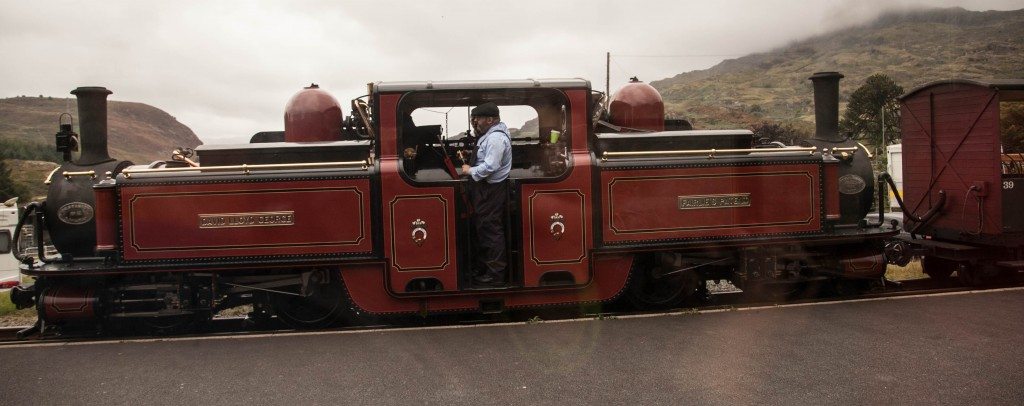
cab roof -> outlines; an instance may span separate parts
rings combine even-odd
[[[401,92],[427,90],[471,90],[504,89],[551,88],[590,88],[590,82],[584,79],[576,78],[569,78],[565,79],[536,79],[457,81],[412,81],[378,82],[374,84],[374,92],[378,93],[389,92]]]

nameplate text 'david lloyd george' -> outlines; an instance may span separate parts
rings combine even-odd
[[[207,214],[199,214],[199,228],[203,229],[208,228],[258,227],[263,226],[289,226],[294,224],[294,211],[282,211],[278,212],[231,213]]]

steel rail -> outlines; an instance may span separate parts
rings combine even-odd
[[[600,319],[633,316],[672,314],[684,314],[753,308],[780,305],[793,305],[841,302],[960,292],[981,292],[1022,286],[1022,283],[1007,283],[979,288],[962,286],[950,287],[936,287],[935,282],[929,279],[918,279],[890,285],[882,292],[868,292],[850,296],[831,296],[783,300],[768,300],[751,297],[739,291],[714,294],[717,302],[694,307],[683,307],[654,311],[627,310],[591,313],[575,313],[571,315],[560,315],[550,319],[540,320],[536,318],[536,309],[509,309],[507,321],[527,323],[579,319]],[[0,327],[0,348],[36,344],[55,344],[76,342],[144,339],[184,337],[227,336],[243,337],[249,335],[301,333],[305,330],[293,330],[277,326],[255,330],[244,317],[218,317],[211,321],[211,326],[206,332],[171,336],[98,336],[90,332],[77,335],[36,337],[18,340],[14,334],[25,327]],[[456,323],[441,316],[435,316],[436,326],[459,325],[492,324],[497,320],[487,315],[467,314],[462,316],[477,317],[461,319]],[[419,326],[402,324],[400,319],[397,324],[379,324],[340,327],[324,331],[349,331],[414,328]],[[555,306],[547,309],[557,313],[561,308]]]

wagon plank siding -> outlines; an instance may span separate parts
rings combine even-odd
[[[901,123],[905,150],[921,152],[903,156],[903,172],[908,175],[903,189],[910,211],[917,215],[923,214],[938,202],[938,191],[946,191],[946,201],[942,211],[922,232],[930,235],[930,230],[949,230],[968,233],[999,234],[1002,228],[1002,212],[999,159],[999,121],[998,98],[994,90],[987,87],[959,83],[951,84],[945,83],[932,86],[912,93],[903,100]],[[983,185],[985,195],[978,206],[977,193],[971,191],[971,186]],[[983,225],[979,231],[978,221],[983,218]]]

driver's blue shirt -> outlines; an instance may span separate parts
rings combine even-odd
[[[476,155],[476,162],[469,172],[473,180],[478,181],[486,179],[488,183],[497,183],[506,180],[511,170],[511,149],[510,138],[506,124],[499,122],[491,127],[477,142]]]

